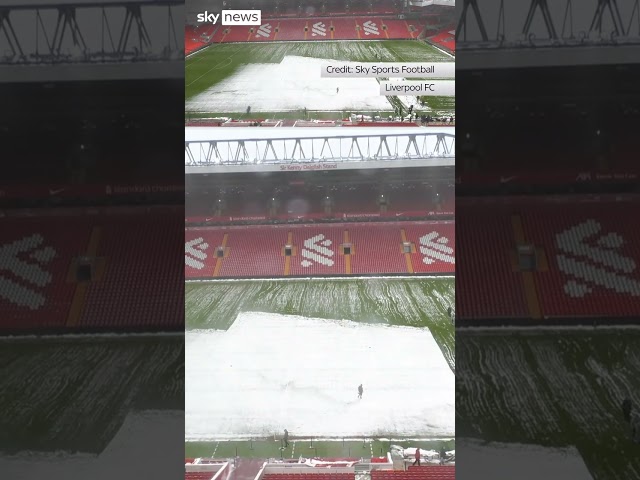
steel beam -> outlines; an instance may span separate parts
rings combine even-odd
[[[612,22],[613,33],[617,36],[625,36],[625,31],[619,9],[616,0],[598,0],[595,13],[589,30],[590,32],[595,31],[602,36],[603,34],[602,22],[606,11],[609,11]]]
[[[468,27],[467,22],[469,14],[469,7],[473,13],[480,32],[482,42],[490,41],[483,21],[481,12],[477,2],[477,0],[463,0],[463,6],[462,11],[456,32],[456,42],[461,40],[464,41],[467,39],[467,29]],[[462,39],[460,37],[462,31]]]
[[[523,34],[525,37],[529,37],[531,30],[531,26],[537,10],[539,9],[543,17],[549,38],[556,40],[558,37],[556,33],[547,2],[547,0],[531,0],[530,6],[527,15],[523,29]]]
[[[224,139],[185,141],[185,166],[237,165],[284,165],[294,163],[306,163],[311,165],[326,162],[361,162],[364,169],[367,162],[383,160],[387,161],[455,157],[455,133],[424,132],[377,135],[332,135],[305,137],[235,139],[231,140]]]
[[[456,33],[456,51],[496,49],[521,49],[577,47],[585,46],[640,45],[640,11],[639,0],[635,0],[618,4],[618,0],[597,0],[593,6],[588,7],[582,2],[574,0],[558,0],[554,5],[559,8],[550,8],[549,0],[530,0],[524,5],[501,0],[497,9],[497,0],[464,0]],[[491,37],[487,32],[486,24],[497,25],[495,37]],[[538,12],[542,17],[543,23],[534,29],[534,20]],[[471,22],[474,18],[478,26],[477,30],[471,31]]]
[[[184,56],[184,45],[181,41],[183,25],[175,22],[175,9],[183,9],[183,2],[176,0],[147,1],[141,0],[120,0],[112,2],[103,0],[92,3],[64,2],[54,4],[36,3],[19,4],[0,7],[0,52],[6,52],[0,59],[0,65],[87,64],[166,61]],[[154,9],[153,26],[146,20]],[[95,35],[87,34],[99,30],[98,41]],[[167,21],[159,20],[161,14]]]
[[[12,54],[9,58],[14,59],[17,55],[19,59],[24,59],[24,54],[19,39],[16,34],[11,21],[10,15],[10,9],[2,8],[0,11],[0,33],[3,33],[6,39],[8,45],[11,50]]]

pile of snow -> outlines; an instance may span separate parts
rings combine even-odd
[[[441,351],[428,329],[365,324],[349,321],[337,321],[267,313],[242,313],[228,331],[190,331],[186,333],[186,416],[185,434],[187,440],[207,440],[273,436],[287,428],[292,436],[360,437],[380,435],[434,437],[453,436],[455,431],[455,378]],[[362,383],[364,388],[363,399],[357,399],[357,386]]]
[[[417,447],[410,447],[404,448],[397,445],[390,445],[390,452],[392,456],[398,459],[403,459],[406,461],[413,462],[415,458]],[[421,462],[429,464],[440,464],[441,462],[439,451],[431,450],[427,450],[420,448],[421,458]],[[446,457],[445,464],[450,465],[455,464],[455,450],[445,451]]]
[[[439,453],[434,450],[430,450],[420,449],[421,458],[432,458],[439,457]],[[403,448],[403,456],[406,458],[410,457],[415,458],[415,455],[418,448],[415,447]]]

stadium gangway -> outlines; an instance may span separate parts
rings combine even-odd
[[[379,135],[325,135],[301,137],[195,140],[185,141],[185,162],[186,166],[287,164],[288,163],[355,162],[409,160],[449,159],[452,166],[455,155],[455,133],[419,131],[415,133],[394,133]]]

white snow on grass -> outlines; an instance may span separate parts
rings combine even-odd
[[[575,447],[555,448],[521,444],[487,443],[469,439],[457,439],[456,444],[456,450],[461,453],[457,467],[456,478],[460,480],[468,480],[480,478],[491,478],[497,480],[509,480],[513,479],[524,480],[561,480],[572,479],[589,480],[593,478],[578,451]]]
[[[380,95],[380,87],[376,78],[321,78],[320,74],[322,66],[327,64],[328,60],[296,56],[285,56],[281,63],[252,64],[241,67],[237,72],[211,88],[186,101],[186,110],[192,112],[205,112],[234,113],[245,112],[249,105],[254,112],[277,112],[307,109],[313,111],[394,111],[386,97]],[[340,61],[341,64],[353,63]]]
[[[179,436],[184,424],[184,413],[180,411],[148,411],[133,413],[128,415],[118,433],[103,452],[99,455],[55,453],[25,452],[12,456],[0,456],[0,470],[2,478],[14,480],[25,480],[37,478],[52,480],[98,480],[164,478],[182,478],[183,442]]]
[[[199,330],[186,332],[185,375],[186,387],[185,440],[231,439],[280,434],[286,427],[292,436],[322,437],[407,436],[434,437],[453,436],[455,431],[455,377],[428,329],[367,324],[266,313],[241,313],[228,331]],[[364,390],[363,399],[357,399],[357,386],[362,383]]]

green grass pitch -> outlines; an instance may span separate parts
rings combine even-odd
[[[550,447],[576,446],[595,480],[640,478],[640,447],[630,442],[628,427],[622,418],[620,400],[628,395],[638,404],[640,384],[640,330],[607,330],[603,331],[561,330],[542,332],[538,331],[502,333],[458,331],[456,344],[458,372],[456,379],[456,432],[458,436],[507,443],[535,444]]]
[[[447,451],[455,449],[455,440],[404,440],[394,441],[369,439],[337,441],[314,440],[309,438],[303,439],[291,439],[288,448],[282,448],[281,438],[245,441],[197,442],[186,442],[185,447],[185,457],[190,458],[204,457],[223,458],[241,457],[246,458],[292,458],[307,457],[330,458],[365,458],[386,456],[392,444],[404,447],[414,447],[418,446],[422,449],[439,451],[443,445]]]
[[[188,99],[211,88],[237,71],[244,65],[259,63],[279,63],[288,55],[344,61],[377,62],[451,62],[455,60],[434,47],[423,42],[412,40],[353,41],[293,42],[214,44],[188,57],[185,66],[185,98]],[[437,114],[451,114],[455,109],[455,97],[431,97],[427,105]],[[302,118],[302,112],[252,112],[250,117],[255,118],[259,116],[270,118]],[[340,119],[343,112],[308,112],[309,118],[328,119]],[[199,113],[187,112],[187,117],[191,118],[227,115],[216,112]],[[244,112],[238,112],[237,118],[245,117]],[[373,114],[377,112],[358,112],[365,114]],[[396,97],[390,97],[390,102]]]
[[[455,282],[453,278],[416,277],[412,278],[385,278],[286,280],[219,281],[200,283],[187,283],[185,291],[185,320],[187,329],[228,329],[240,312],[255,311],[331,319],[344,319],[367,323],[378,323],[429,328],[451,368],[455,369],[455,330],[447,314],[447,308],[454,303],[454,292]]]

